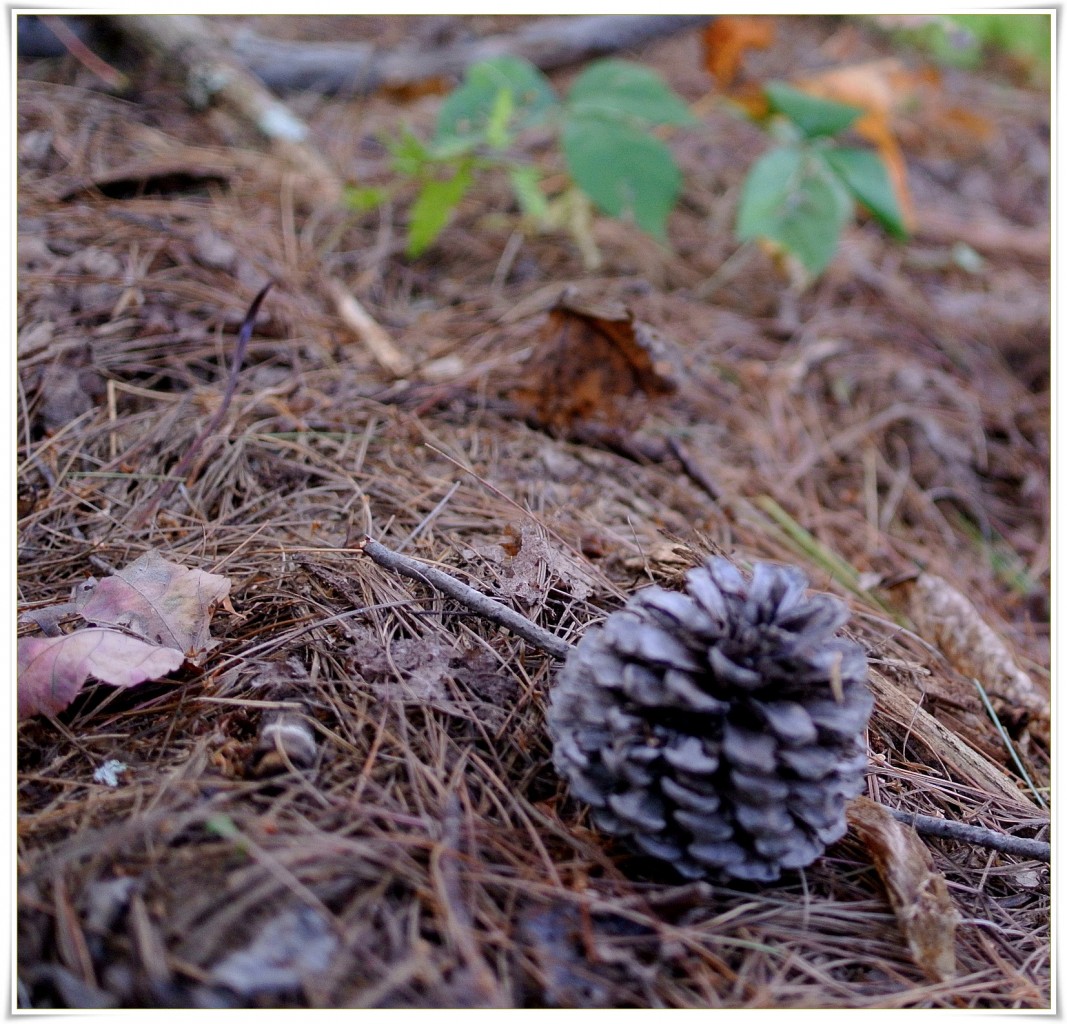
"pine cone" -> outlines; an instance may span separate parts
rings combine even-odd
[[[717,875],[772,882],[786,869],[807,866],[845,832],[845,802],[860,791],[866,759],[863,733],[872,708],[865,653],[857,643],[834,635],[848,616],[843,603],[828,595],[806,596],[807,578],[799,569],[758,563],[749,583],[727,559],[715,558],[688,573],[685,593],[651,587],[639,592],[601,625],[588,631],[567,659],[550,699],[547,718],[555,766],[576,797],[589,803],[598,827],[627,839],[640,851],[668,862],[686,879]]]

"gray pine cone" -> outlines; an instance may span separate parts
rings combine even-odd
[[[627,839],[640,851],[669,862],[685,879],[718,876],[773,882],[786,869],[807,866],[845,832],[845,802],[860,791],[867,760],[863,733],[872,709],[865,653],[856,642],[834,635],[848,617],[844,604],[829,595],[806,595],[807,579],[799,569],[759,563],[749,583],[727,559],[715,558],[688,573],[685,593],[651,587],[639,592],[600,626],[590,629],[567,658],[550,698],[547,717],[555,766],[575,796],[591,805],[597,826]]]

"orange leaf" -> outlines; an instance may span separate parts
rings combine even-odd
[[[909,71],[894,57],[831,69],[793,82],[797,88],[814,96],[858,107],[866,113],[853,126],[857,134],[874,144],[886,166],[907,230],[913,232],[915,225],[914,205],[907,184],[906,168],[901,149],[892,128],[892,118],[901,107],[914,98],[920,85],[930,83],[928,74]]]
[[[750,49],[766,49],[773,43],[775,28],[773,19],[766,17],[752,17],[720,16],[708,25],[702,32],[705,67],[724,91],[735,79],[746,51]]]
[[[952,978],[956,972],[955,937],[959,916],[949,894],[946,879],[936,868],[928,849],[914,829],[897,821],[883,806],[865,797],[857,797],[848,805],[847,816],[850,825],[864,843],[886,888],[890,902],[915,963],[935,982]]]

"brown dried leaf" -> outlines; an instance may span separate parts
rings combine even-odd
[[[17,657],[18,685],[18,714],[20,718],[40,713],[56,714],[66,708],[80,691],[90,675],[101,681],[120,687],[130,687],[148,680],[159,678],[180,667],[185,659],[180,651],[155,645],[111,629],[89,628],[56,638],[28,637],[18,640]]]
[[[922,573],[915,579],[902,586],[907,602],[907,612],[920,635],[939,648],[956,670],[966,677],[978,679],[989,694],[1016,710],[1024,710],[1035,718],[1042,734],[1047,735],[1050,718],[1050,698],[1015,661],[1004,642],[982,618],[971,601],[942,578],[930,573]]]
[[[935,982],[952,978],[956,972],[955,935],[960,916],[951,900],[945,878],[936,868],[928,849],[913,828],[895,820],[883,806],[865,797],[858,797],[850,803],[847,814],[849,823],[865,845],[887,890],[889,900],[915,963]]]
[[[213,609],[227,597],[231,582],[224,577],[184,567],[168,561],[156,551],[149,551],[117,574],[101,581],[79,604],[80,615],[92,624],[118,626],[156,644],[180,651],[192,660],[216,644],[209,635],[209,623]]]
[[[548,541],[544,533],[534,523],[524,522],[519,526],[508,524],[504,531],[505,537],[501,544],[476,545],[474,551],[500,567],[501,572],[496,581],[499,595],[509,599],[515,599],[531,607],[543,602],[551,587],[565,589],[577,600],[585,600],[594,589],[593,579],[583,566],[566,552]]]
[[[644,399],[669,394],[677,390],[677,374],[665,339],[652,328],[636,320],[627,308],[615,302],[590,303],[568,288],[551,311],[542,334],[541,348],[527,367],[523,384],[510,395],[534,419],[552,430],[571,431],[580,423],[599,423],[631,431],[639,424],[644,414]]]

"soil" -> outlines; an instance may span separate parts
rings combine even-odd
[[[591,269],[572,233],[528,230],[502,181],[481,186],[423,257],[403,255],[411,188],[374,213],[317,201],[235,114],[188,105],[175,69],[116,42],[106,54],[130,79],[121,97],[71,57],[18,61],[18,540],[20,612],[62,603],[87,577],[114,574],[148,551],[232,581],[210,629],[219,644],[166,679],[123,690],[93,683],[61,714],[18,724],[18,992],[21,1007],[873,1007],[1040,1008],[1050,1006],[1049,865],[950,839],[924,839],[959,914],[954,977],[940,976],[908,945],[870,852],[853,832],[778,885],[679,883],[600,832],[553,772],[543,711],[558,665],[534,646],[359,555],[364,533],[493,594],[569,642],[651,581],[674,589],[708,554],[791,563],[851,606],[850,633],[867,647],[877,704],[869,729],[868,796],[887,806],[1047,840],[1050,541],[1049,94],[998,63],[923,78],[924,60],[861,18],[781,18],[773,47],[749,54],[743,72],[752,83],[893,56],[923,83],[894,121],[918,215],[915,236],[901,243],[861,216],[823,277],[800,288],[769,254],[732,236],[741,182],[769,138],[717,96],[693,31],[624,54],[657,70],[699,112],[700,126],[669,138],[686,183],[665,246],[606,216],[591,222],[600,264]],[[402,124],[429,133],[442,95],[387,92],[361,97],[287,96],[323,158],[348,181],[392,183],[382,135]],[[587,368],[561,348],[549,311],[567,288],[586,303],[625,305],[662,347],[665,387],[595,385],[591,401],[568,399]],[[508,29],[514,18],[220,18],[288,38],[400,42]],[[228,407],[222,407],[238,329],[254,294],[271,280]],[[338,311],[338,281],[401,356],[403,373]],[[264,726],[281,714],[302,737],[291,752],[263,748]],[[535,140],[528,156],[557,171],[559,156]],[[125,766],[113,780],[93,774],[111,759]],[[931,593],[963,612],[931,614]],[[572,67],[550,75],[564,89]]]

